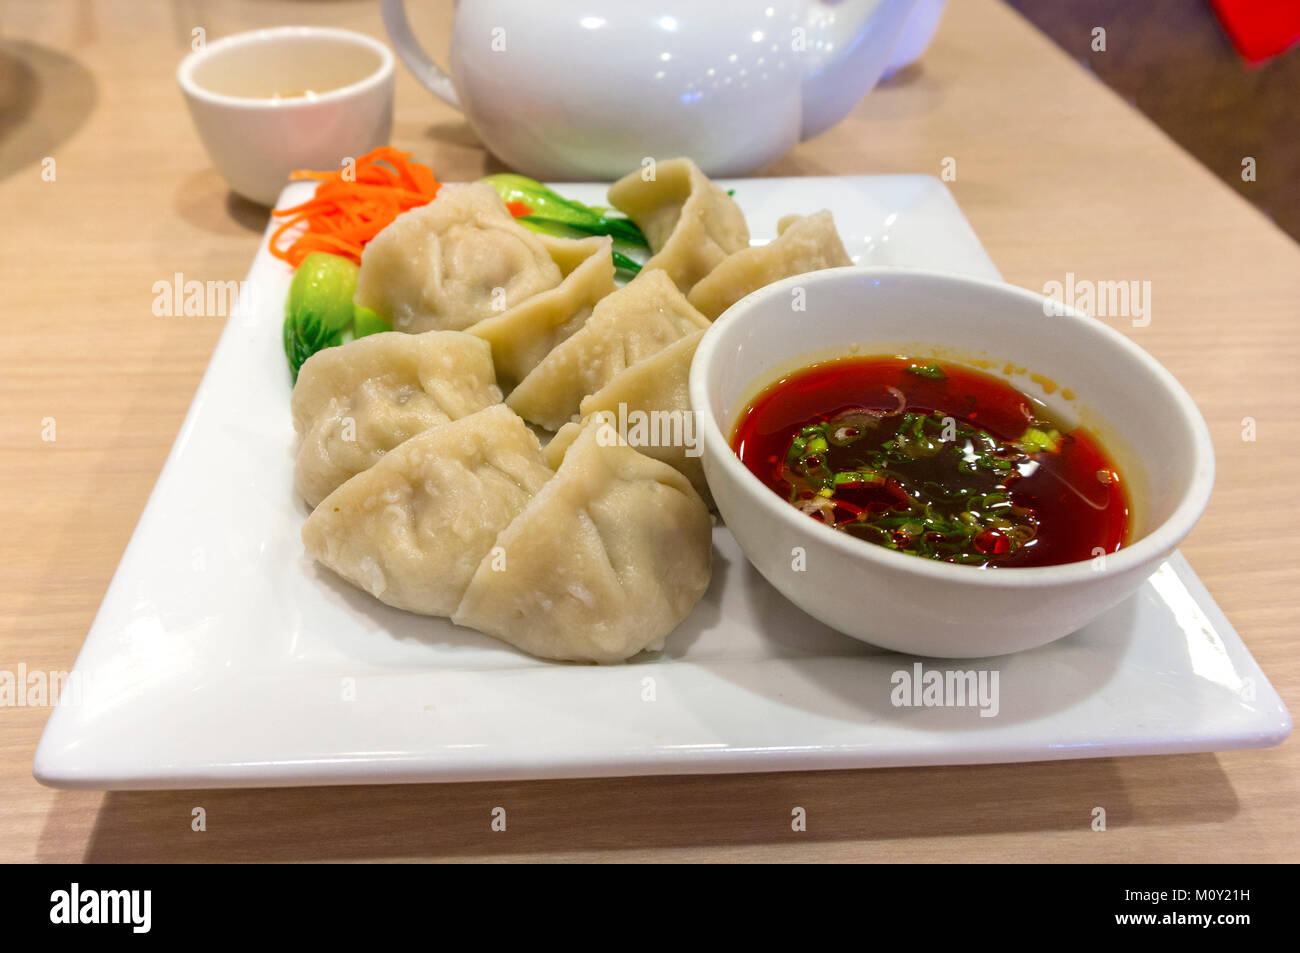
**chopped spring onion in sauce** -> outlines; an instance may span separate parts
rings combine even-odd
[[[1051,420],[1044,407],[1003,380],[959,365],[891,357],[854,358],[820,363],[791,375],[761,393],[741,417],[732,445],[750,470],[798,509],[829,526],[869,542],[905,553],[948,562],[988,567],[1049,565],[1082,560],[1119,549],[1128,534],[1129,504],[1117,469],[1086,430],[1069,430]]]

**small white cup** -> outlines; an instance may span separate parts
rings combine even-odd
[[[294,169],[333,169],[389,141],[393,124],[394,58],[385,45],[369,36],[333,28],[290,26],[241,33],[217,40],[185,57],[178,69],[177,78],[198,133],[218,171],[235,192],[259,204],[273,205]]]

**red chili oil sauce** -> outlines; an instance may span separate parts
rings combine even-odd
[[[1131,512],[1126,490],[1114,463],[1091,434],[1081,428],[1068,431],[1049,416],[1042,402],[1024,395],[1001,378],[952,363],[883,355],[827,361],[794,372],[761,392],[740,417],[731,444],[750,472],[802,511],[849,534],[898,551],[943,561],[987,567],[1031,567],[1074,562],[1117,551],[1127,540]]]

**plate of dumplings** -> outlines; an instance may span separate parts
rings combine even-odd
[[[707,591],[711,576],[710,495],[693,441],[686,381],[696,346],[713,319],[751,291],[784,277],[852,264],[828,210],[781,218],[774,241],[752,246],[746,217],[732,196],[684,157],[659,163],[652,177],[633,172],[608,188],[608,202],[640,226],[652,252],[633,279],[618,287],[610,237],[557,238],[527,230],[488,183],[446,185],[431,203],[401,214],[367,245],[361,257],[355,302],[386,318],[394,330],[318,351],[302,365],[291,399],[298,444],[294,484],[312,511],[301,533],[309,557],[389,606],[474,628],[542,659],[616,664],[646,651],[659,651]],[[616,430],[620,418],[675,422],[666,439],[642,442]]]
[[[709,180],[688,158],[660,160],[653,178],[636,171],[613,183],[566,183],[555,188],[578,202],[615,209],[637,223],[650,247],[630,281],[616,271],[608,236],[557,238],[522,228],[488,183],[443,184],[434,201],[401,214],[364,248],[354,298],[393,328],[313,353],[293,380],[285,369],[280,329],[292,271],[262,244],[248,277],[245,303],[229,320],[179,435],[75,666],[79,697],[55,708],[36,758],[36,777],[59,787],[133,788],[399,782],[763,770],[996,760],[1085,737],[1090,716],[1064,713],[1052,692],[1027,693],[1028,712],[981,754],[959,712],[935,712],[927,734],[887,707],[896,658],[824,627],[788,603],[750,567],[713,505],[691,434],[687,378],[697,344],[715,319],[746,294],[790,275],[855,264],[913,267],[999,277],[943,183],[922,175]],[[1074,639],[1009,664],[1087,673]],[[623,424],[636,417],[661,420],[670,439],[634,440]],[[290,183],[278,204],[287,209],[310,195],[311,183]]]

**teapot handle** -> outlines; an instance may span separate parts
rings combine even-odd
[[[458,110],[462,108],[452,80],[429,56],[414,35],[407,16],[404,0],[381,0],[381,11],[383,22],[396,51],[406,66],[423,85],[445,102]]]

